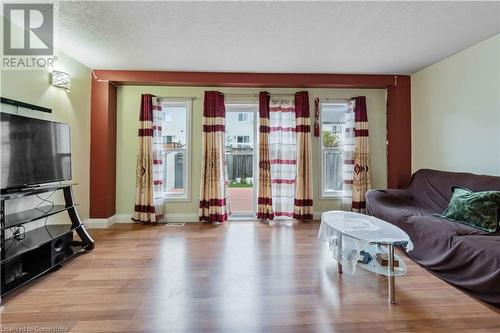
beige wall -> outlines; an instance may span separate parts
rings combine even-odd
[[[135,178],[136,156],[138,149],[137,131],[138,127],[138,113],[140,105],[140,95],[144,93],[151,93],[157,96],[168,97],[194,96],[198,98],[193,102],[192,126],[191,173],[191,202],[184,202],[166,203],[167,218],[182,220],[182,215],[191,221],[196,218],[198,211],[198,204],[202,148],[202,121],[203,91],[208,90],[218,90],[225,93],[254,94],[267,89],[179,87],[137,86],[123,86],[118,88],[117,119],[117,207],[117,214],[124,214],[124,221],[133,210],[135,190]],[[366,95],[369,120],[370,140],[370,148],[372,152],[372,162],[373,182],[374,188],[386,188],[386,162],[386,90],[379,90],[309,89],[311,107],[312,111],[315,97],[330,98],[348,98],[361,95]],[[316,213],[323,211],[339,208],[340,202],[335,199],[320,200],[319,196],[320,190],[319,185],[320,164],[319,139],[312,136],[313,152],[314,208]],[[301,89],[268,89],[270,93],[293,93]]]
[[[24,109],[18,109],[21,115],[67,123],[71,126],[72,168],[73,181],[79,184],[74,188],[76,200],[79,205],[78,210],[83,220],[89,217],[89,181],[90,149],[90,109],[91,73],[89,69],[64,54],[60,52],[55,68],[71,74],[71,92],[67,92],[62,89],[50,86],[51,73],[47,70],[1,70],[1,96],[33,104],[51,108],[53,113],[46,113]],[[25,201],[15,201],[11,203],[10,209],[19,209],[30,204]],[[67,214],[58,214],[51,218],[52,222],[68,221]],[[2,110],[12,112],[13,108],[2,104]],[[64,202],[62,195],[53,197],[58,202]]]
[[[422,168],[431,168],[456,171],[463,171],[483,174],[500,175],[500,34],[499,34],[411,75],[412,92],[412,171]]]

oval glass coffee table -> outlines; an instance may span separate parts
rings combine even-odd
[[[388,288],[389,292],[388,299],[391,304],[395,304],[395,276],[400,276],[406,274],[406,267],[402,259],[394,253],[394,247],[399,246],[403,247],[408,251],[413,250],[413,245],[408,235],[401,229],[387,222],[374,217],[358,213],[341,211],[330,211],[322,214],[321,224],[318,236],[321,240],[327,242],[328,246],[338,263],[338,272],[342,273],[344,269],[353,274],[357,266],[388,277]],[[370,254],[371,260],[366,263],[357,262],[361,256],[360,251]],[[377,255],[387,257],[388,264],[384,267],[376,258]],[[395,260],[399,264],[395,267]]]

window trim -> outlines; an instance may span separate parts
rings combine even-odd
[[[171,106],[186,106],[186,143],[185,148],[162,148],[162,158],[165,151],[174,152],[178,152],[185,151],[185,156],[184,163],[185,163],[183,180],[185,185],[185,193],[181,195],[176,195],[166,192],[162,192],[162,197],[165,202],[192,202],[192,190],[191,188],[192,174],[191,170],[192,152],[191,146],[192,142],[191,138],[192,132],[192,116],[193,102],[191,98],[182,99],[178,98],[174,98],[162,97],[160,100],[162,109],[164,105]]]
[[[325,149],[323,145],[322,128],[323,128],[322,107],[324,105],[329,105],[340,104],[344,105],[348,107],[349,104],[347,99],[337,99],[333,100],[329,100],[328,102],[322,102],[320,99],[319,111],[319,115],[320,135],[319,140],[320,160],[320,187],[319,189],[320,199],[325,199],[338,200],[343,197],[343,190],[334,191],[330,191],[326,192],[324,186],[326,177],[325,176],[325,170],[324,166],[325,160],[325,151],[330,150],[327,148]],[[339,150],[342,151],[342,149]]]

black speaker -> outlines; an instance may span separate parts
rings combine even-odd
[[[56,238],[51,241],[51,264],[56,265],[64,260],[65,258],[69,256],[74,253],[71,247],[73,240],[73,231],[70,231]]]

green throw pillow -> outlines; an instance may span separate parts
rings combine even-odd
[[[493,232],[497,231],[499,227],[500,191],[489,191],[477,192],[458,186],[454,186],[452,189],[452,197],[448,206],[448,207],[440,217],[451,219],[489,232]]]

